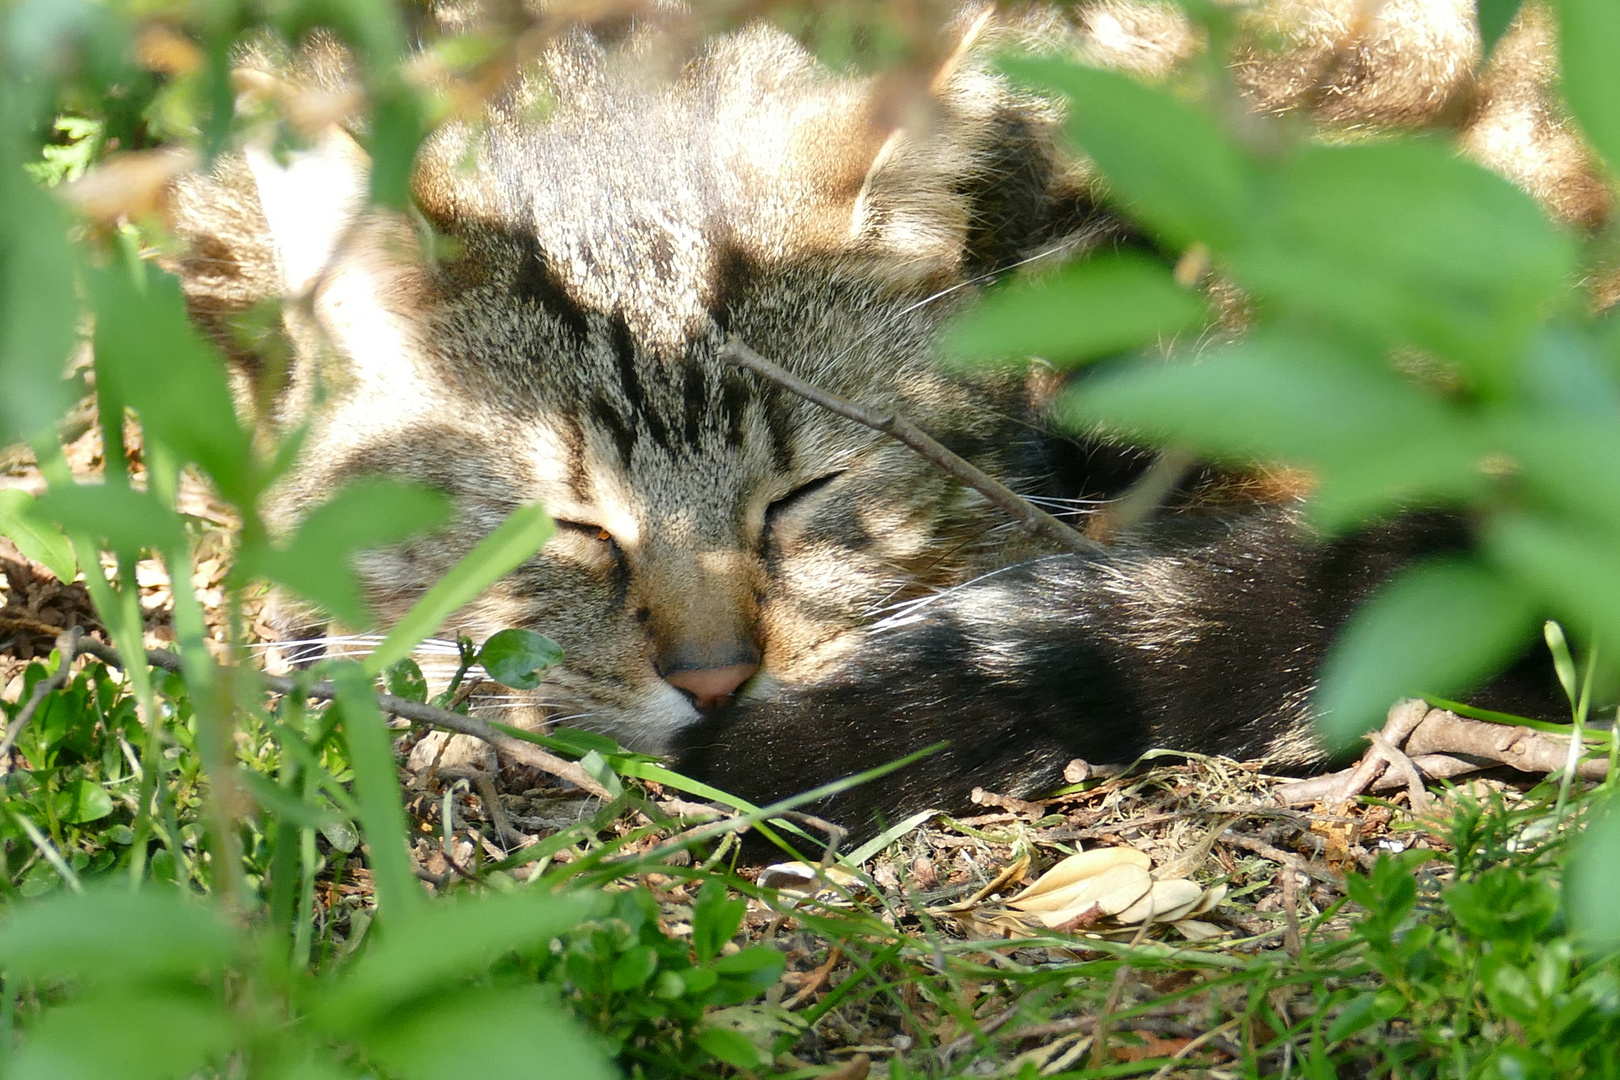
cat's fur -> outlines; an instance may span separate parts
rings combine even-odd
[[[363,210],[367,163],[349,136],[331,129],[287,166],[257,152],[180,185],[178,230],[192,245],[180,269],[195,315],[250,369],[263,363],[230,324],[264,296],[313,297],[286,314],[295,358],[275,419],[314,422],[298,468],[278,493],[277,512],[289,521],[354,476],[382,474],[430,483],[452,495],[459,517],[446,533],[364,557],[362,571],[381,619],[395,618],[513,507],[540,500],[560,523],[541,554],[458,614],[446,629],[478,639],[512,625],[555,637],[568,657],[509,719],[561,718],[659,754],[706,781],[765,800],[946,739],[951,750],[836,807],[845,818],[960,801],[974,785],[1026,791],[1054,781],[1069,757],[1120,761],[1151,745],[1309,761],[1307,698],[1324,644],[1353,604],[1404,558],[1460,539],[1415,518],[1344,542],[1319,542],[1300,529],[1292,510],[1242,498],[1213,510],[1187,492],[1106,560],[1053,554],[904,446],[810,405],[717,357],[728,334],[832,391],[906,416],[1026,495],[1101,500],[1123,491],[1150,456],[1097,435],[1077,442],[1052,436],[1043,417],[1041,372],[960,374],[936,364],[938,330],[993,272],[1047,251],[1075,254],[1139,240],[1099,203],[1085,169],[1054,148],[1054,106],[1011,89],[965,46],[936,81],[931,122],[896,133],[874,122],[886,107],[872,80],[831,76],[784,34],[760,27],[739,30],[672,60],[654,19],[610,43],[573,31],[491,104],[484,123],[447,126],[422,151],[414,190],[441,257],[426,257],[407,217]],[[1606,196],[1546,94],[1545,21],[1530,11],[1492,69],[1478,75],[1471,5],[1444,0],[1392,0],[1371,16],[1356,0],[1281,0],[1253,17],[1275,32],[1244,55],[1240,78],[1258,111],[1306,110],[1331,127],[1449,125],[1478,157],[1530,188],[1566,220],[1589,223],[1607,214]],[[1197,42],[1168,7],[1100,0],[1064,16],[1036,11],[1002,32],[976,10],[961,16],[958,35],[1014,34],[1152,77],[1187,59]],[[689,674],[757,668],[731,708],[699,710]],[[332,87],[343,83],[341,57],[316,50],[260,79]]]

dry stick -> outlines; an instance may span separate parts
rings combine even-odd
[[[82,629],[74,627],[57,635],[55,645],[60,654],[59,667],[53,675],[36,684],[28,700],[0,737],[0,776],[9,772],[11,751],[17,739],[47,695],[63,687],[71,674],[71,665],[79,651],[87,651],[87,643],[81,643]]]
[[[529,742],[507,735],[481,719],[386,694],[378,694],[378,705],[384,712],[418,723],[436,726],[479,739],[519,762],[570,782],[598,797],[611,800],[611,793],[577,764],[560,758]],[[317,700],[335,701],[338,693],[329,682],[320,681],[303,688],[296,680],[261,673],[259,677],[274,692],[282,694],[301,694]],[[124,661],[115,650],[94,640],[84,640],[78,649],[121,669]],[[149,664],[175,673],[181,669],[177,654],[161,650],[146,650],[146,659]]]
[[[1074,552],[1091,556],[1106,554],[1106,548],[1028,502],[969,462],[952,452],[912,423],[896,413],[873,410],[811,385],[755,352],[734,337],[720,349],[721,357],[747,368],[820,407],[897,439],[956,479],[979,492],[1029,530]]]
[[[1433,778],[1450,778],[1505,764],[1525,773],[1549,773],[1563,766],[1569,748],[1564,736],[1548,734],[1526,728],[1466,719],[1446,710],[1431,709],[1405,740],[1404,754],[1423,775]],[[1305,805],[1324,802],[1334,804],[1361,766],[1351,770],[1281,785],[1274,789],[1275,798],[1287,805]],[[1578,775],[1583,779],[1601,780],[1608,775],[1607,760],[1583,760]],[[1370,783],[1374,791],[1401,787],[1404,779],[1393,775]]]
[[[1425,788],[1423,778],[1410,758],[1378,732],[1369,732],[1367,738],[1389,763],[1390,769],[1406,781],[1408,790],[1410,810],[1417,813],[1425,812],[1431,804],[1431,799]]]
[[[1354,801],[1364,790],[1384,773],[1389,762],[1374,744],[1344,780],[1343,786],[1333,794],[1332,803],[1341,809]],[[1380,734],[1393,746],[1403,746],[1407,739],[1426,714],[1428,707],[1421,699],[1407,698],[1396,702],[1388,711],[1385,725]]]

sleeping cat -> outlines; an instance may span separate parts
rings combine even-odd
[[[988,9],[965,11],[954,30],[962,44],[933,82],[932,124],[888,130],[874,80],[830,74],[784,33],[747,27],[675,57],[654,16],[609,40],[573,30],[491,102],[482,122],[447,124],[422,149],[413,186],[419,218],[366,209],[367,163],[355,140],[335,126],[286,162],[252,150],[180,185],[176,215],[190,250],[179,269],[194,313],[247,370],[259,363],[230,325],[266,296],[309,297],[284,309],[294,360],[274,413],[282,425],[314,420],[298,467],[277,495],[276,514],[291,521],[352,477],[381,474],[431,484],[452,496],[458,517],[449,531],[363,557],[361,574],[382,620],[398,616],[514,507],[539,500],[559,525],[543,551],[453,618],[444,631],[480,640],[507,626],[535,628],[560,642],[567,656],[536,691],[504,700],[501,719],[597,729],[711,783],[764,802],[944,740],[947,751],[823,808],[853,824],[920,806],[958,804],[975,785],[1018,793],[1053,784],[1070,758],[1124,762],[1153,744],[1305,764],[1317,759],[1307,700],[1325,643],[1358,600],[1413,555],[1466,543],[1455,522],[1419,515],[1336,542],[1310,536],[1289,499],[1259,498],[1203,469],[1105,557],[1057,553],[901,444],[813,406],[718,355],[731,336],[833,393],[901,414],[1028,497],[1083,511],[1122,494],[1154,458],[1103,433],[1063,437],[1044,416],[1052,378],[1041,369],[960,372],[936,364],[941,327],[999,272],[1028,261],[1148,244],[1101,202],[1084,168],[1056,149],[1054,105],[1012,88],[987,67],[985,44],[1020,36],[1151,77],[1186,59],[1196,39],[1169,7],[1103,0],[999,28]],[[1543,30],[1532,12],[1498,53],[1529,57],[1477,74],[1471,5],[1433,0],[1394,0],[1369,19],[1354,0],[1286,0],[1262,11],[1284,42],[1245,53],[1239,77],[1257,110],[1309,109],[1332,126],[1452,124],[1463,146],[1532,190],[1565,219],[1590,223],[1606,213],[1603,192],[1539,83]],[[318,43],[280,64],[250,58],[261,81],[332,87],[344,80],[342,54]],[[288,632],[304,631],[313,615],[290,610]]]

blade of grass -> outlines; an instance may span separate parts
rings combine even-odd
[[[539,505],[520,507],[440,579],[389,632],[374,652],[363,661],[365,673],[374,678],[398,661],[410,655],[419,643],[437,630],[449,616],[482,593],[488,587],[534,555],[555,529],[549,516]]]
[[[387,728],[375,699],[371,678],[357,663],[343,662],[332,664],[328,676],[335,687],[354,777],[354,787],[368,846],[378,911],[400,921],[423,907],[424,894],[416,879],[408,847],[408,828]]]

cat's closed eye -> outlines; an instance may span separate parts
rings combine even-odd
[[[801,484],[769,504],[765,511],[763,539],[767,541],[773,538],[773,532],[779,528],[798,511],[808,508],[813,502],[815,497],[843,475],[842,469],[823,475]]]

